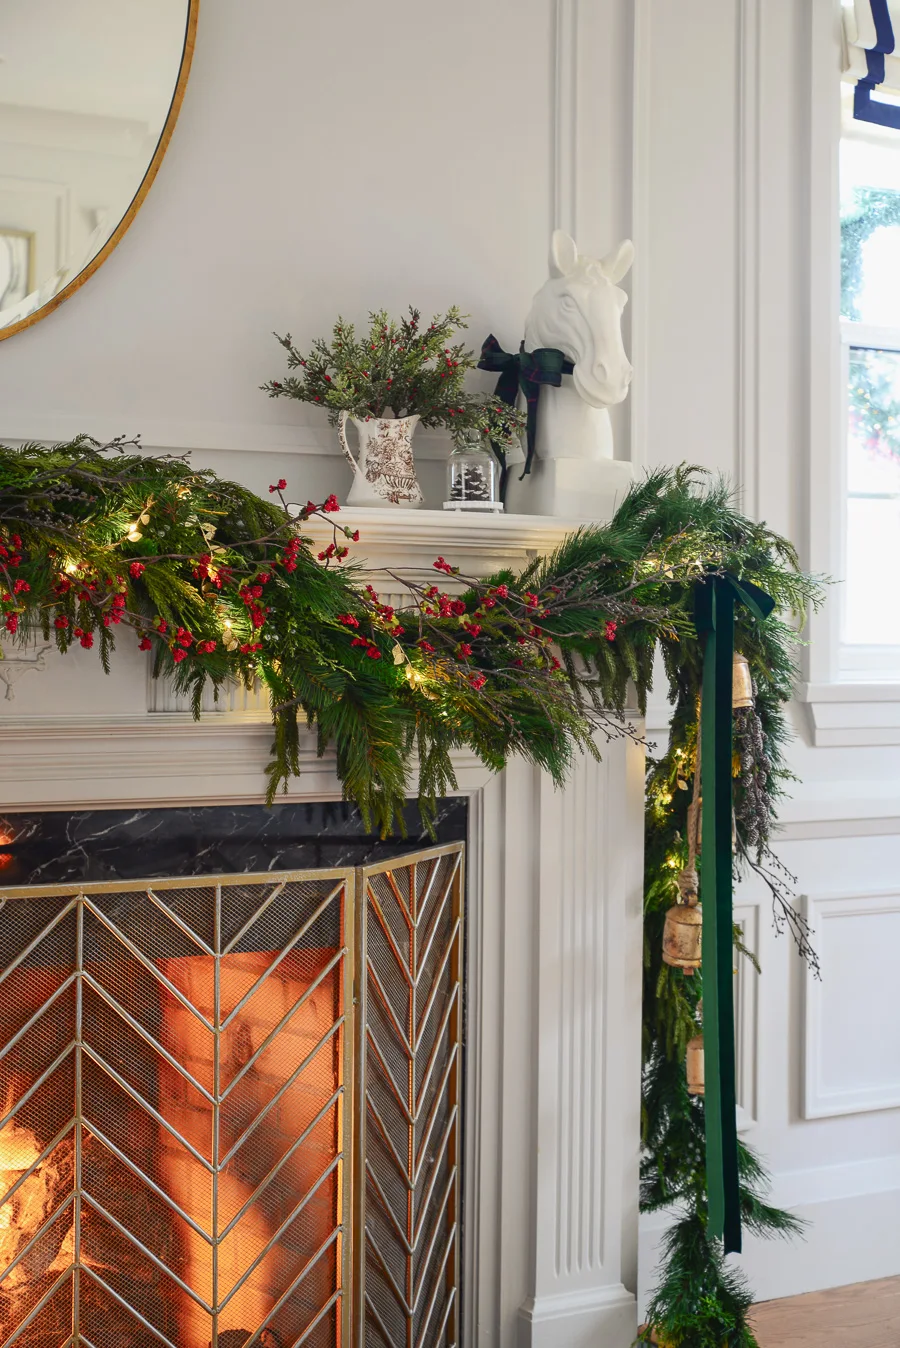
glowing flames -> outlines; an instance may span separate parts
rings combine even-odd
[[[310,996],[278,1033],[271,1046],[248,1066],[273,1032],[310,989],[308,951],[304,978],[292,957],[249,1000],[219,1038],[219,1082],[228,1099],[221,1112],[218,1147],[221,1159],[244,1137],[248,1137],[219,1175],[214,1215],[210,1178],[190,1153],[164,1133],[160,1169],[172,1198],[205,1231],[222,1230],[247,1206],[233,1228],[218,1244],[217,1276],[220,1302],[219,1334],[249,1332],[264,1322],[274,1306],[278,1289],[286,1288],[303,1261],[274,1236],[299,1197],[309,1190],[326,1167],[314,1133],[311,1148],[300,1148],[281,1168],[275,1195],[269,1187],[253,1202],[256,1189],[334,1093],[333,1049],[325,1043],[329,1071],[312,1070],[281,1098],[259,1127],[252,1126],[292,1069],[301,1064],[335,1023],[335,990],[332,978]],[[200,1155],[209,1157],[213,1140],[212,1106],[166,1063],[159,1072],[166,1119]],[[208,1089],[214,1084],[214,1037],[201,1021],[181,1004],[174,1004],[166,1019],[166,1047]],[[221,962],[220,997],[223,1018],[246,996],[272,963],[272,954],[247,953],[230,956]],[[213,1020],[213,989],[208,960],[191,957],[167,962],[165,971],[207,1019]],[[200,1234],[186,1228],[187,1257],[180,1276],[207,1301],[213,1299],[212,1249]],[[209,1316],[185,1295],[181,1312],[185,1343],[205,1348],[209,1341]],[[312,1250],[325,1241],[334,1223],[333,1211],[304,1214],[304,1235]],[[319,1275],[333,1282],[334,1272],[326,1261]],[[333,1124],[328,1144],[334,1155]]]
[[[71,1185],[72,1144],[61,1144],[41,1166],[36,1166],[42,1150],[34,1133],[12,1120],[0,1134],[0,1200],[18,1184],[13,1197],[0,1207],[0,1273],[13,1262],[57,1206],[61,1190]],[[4,1279],[0,1287],[6,1299],[14,1306],[33,1281],[38,1264],[40,1276],[59,1273],[71,1265],[74,1245],[74,1228],[71,1218],[57,1222],[51,1238],[34,1259],[24,1257]],[[16,1321],[7,1324],[0,1314],[0,1329],[12,1330]],[[11,1088],[2,1114],[7,1113],[13,1101]]]
[[[25,1180],[14,1198],[0,1207],[0,1268],[5,1268],[15,1257],[20,1241],[22,1217],[26,1217],[26,1229],[33,1224],[27,1222],[27,1215],[35,1209],[33,1216],[38,1219],[43,1208],[44,1188],[43,1179],[39,1172]],[[41,1153],[36,1138],[28,1129],[19,1127],[14,1121],[0,1135],[0,1195],[6,1195],[27,1170],[36,1163]],[[6,1278],[7,1288],[13,1292],[24,1280],[26,1275],[21,1265]]]
[[[180,991],[183,1002],[167,993],[150,977],[118,993],[155,1028],[156,1042],[123,1038],[122,1021],[101,1004],[92,1020],[88,990],[84,992],[84,1040],[106,1062],[119,1065],[130,1055],[150,1109],[123,1094],[84,1055],[84,1118],[81,1125],[83,1196],[77,1204],[76,1121],[68,1111],[74,1103],[73,989],[69,1003],[54,995],[68,971],[47,965],[17,972],[0,1003],[0,1046],[14,1037],[46,997],[55,1007],[41,1027],[48,1059],[62,1050],[61,1068],[24,1103],[37,1074],[29,1076],[25,1048],[15,1046],[5,1062],[6,1102],[0,1097],[0,1119],[19,1107],[0,1133],[0,1344],[19,1328],[61,1275],[79,1263],[84,1335],[99,1343],[103,1317],[122,1343],[128,1338],[129,1312],[109,1303],[101,1283],[107,1283],[181,1348],[207,1348],[212,1338],[210,1314],[196,1299],[218,1307],[218,1343],[237,1348],[275,1314],[279,1329],[265,1328],[255,1341],[264,1348],[294,1342],[312,1317],[311,1307],[327,1305],[340,1281],[335,1233],[340,1205],[338,1092],[342,1076],[341,1036],[332,1032],[341,1014],[341,969],[326,970],[336,951],[304,948],[278,960],[277,952],[247,952],[221,958],[216,993],[212,960],[205,956],[158,959],[157,968]],[[52,1328],[28,1328],[16,1344],[26,1348],[64,1340],[70,1332],[72,1287],[63,1283]],[[151,1260],[105,1221],[99,1206],[114,1214],[151,1253]],[[144,1187],[138,1169],[188,1217],[187,1223]],[[132,1170],[122,1167],[102,1142],[103,1131],[130,1155]],[[303,1287],[295,1303],[275,1304],[293,1286]],[[195,1294],[191,1297],[152,1260],[162,1263]],[[185,1069],[179,1072],[159,1051],[159,1046]],[[217,1007],[222,1026],[213,1030]]]

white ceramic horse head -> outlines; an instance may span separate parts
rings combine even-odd
[[[550,278],[535,296],[525,326],[525,346],[530,351],[538,347],[558,348],[574,362],[573,385],[582,399],[593,408],[608,408],[625,400],[633,372],[625,352],[621,332],[621,318],[628,297],[618,284],[631,267],[635,251],[630,240],[626,240],[600,261],[579,255],[575,241],[561,229],[553,231],[550,249]]]

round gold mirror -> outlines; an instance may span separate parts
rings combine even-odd
[[[193,52],[199,0],[3,0],[0,33],[0,339],[9,337],[52,311],[87,280],[112,251],[136,215],[163,158],[180,108]]]

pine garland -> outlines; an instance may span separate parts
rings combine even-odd
[[[337,499],[308,504],[294,520],[285,506],[286,481],[271,485],[271,501],[172,457],[145,457],[134,442],[106,445],[82,436],[68,445],[0,448],[0,630],[16,641],[39,629],[64,652],[75,642],[97,649],[108,670],[117,631],[130,633],[162,674],[191,696],[196,716],[207,684],[217,693],[228,680],[263,681],[271,696],[274,736],[268,799],[299,770],[300,720],[316,728],[320,752],[333,745],[344,791],[383,832],[402,824],[402,805],[417,791],[427,820],[437,797],[454,789],[451,751],[468,747],[495,771],[518,753],[562,783],[577,751],[598,755],[597,736],[632,734],[624,713],[630,685],[644,710],[657,646],[662,652],[674,709],[669,748],[647,771],[642,1206],[647,1211],[677,1207],[649,1317],[660,1338],[677,1348],[751,1348],[748,1288],[706,1233],[703,1104],[686,1093],[685,1043],[696,1031],[699,981],[661,963],[663,915],[677,898],[676,874],[686,862],[686,817],[696,749],[702,654],[693,625],[693,587],[707,573],[728,570],[765,588],[783,614],[760,624],[739,608],[736,646],[749,660],[757,694],[755,711],[738,723],[735,792],[738,864],[753,869],[771,886],[777,923],[788,924],[809,957],[808,934],[794,907],[788,877],[768,848],[778,800],[790,778],[782,753],[788,732],[783,708],[793,692],[795,621],[820,600],[819,585],[801,571],[791,544],[735,510],[727,485],[685,467],[657,470],[633,487],[610,523],[581,529],[523,571],[467,581],[441,556],[431,584],[392,575],[409,592],[409,604],[397,612],[361,583],[349,551],[358,534],[340,523]],[[761,1234],[795,1235],[800,1224],[764,1201],[765,1176],[755,1156],[742,1146],[740,1159],[744,1226]],[[316,554],[302,527],[314,515],[332,522],[333,540]],[[454,578],[453,593],[440,588],[444,575]]]

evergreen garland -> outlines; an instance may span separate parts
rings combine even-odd
[[[754,712],[737,723],[735,790],[737,864],[754,869],[771,887],[777,923],[789,926],[809,957],[807,931],[793,904],[789,878],[768,848],[777,802],[790,776],[783,756],[794,671],[795,622],[820,596],[787,541],[735,511],[727,485],[685,467],[656,470],[633,487],[610,523],[581,529],[523,571],[467,582],[443,556],[435,559],[435,582],[453,576],[454,592],[403,577],[410,603],[397,613],[360,581],[349,553],[357,534],[339,523],[335,497],[289,516],[280,480],[268,501],[179,459],[145,457],[132,442],[102,446],[82,436],[68,445],[0,448],[0,630],[15,641],[38,628],[62,650],[96,644],[108,670],[117,628],[128,631],[153,662],[154,674],[171,676],[198,709],[207,682],[217,692],[227,680],[262,680],[271,694],[274,735],[268,799],[299,770],[300,717],[316,728],[321,752],[334,745],[342,788],[384,832],[398,824],[405,799],[417,790],[427,819],[436,798],[454,788],[451,751],[466,746],[496,771],[518,753],[563,782],[576,750],[598,754],[596,735],[632,734],[624,714],[630,684],[644,710],[656,647],[661,647],[674,710],[669,746],[647,773],[641,1206],[647,1211],[677,1207],[649,1317],[661,1340],[678,1348],[748,1348],[756,1342],[746,1320],[751,1293],[706,1232],[703,1104],[686,1093],[684,1049],[697,1028],[699,981],[661,963],[663,914],[677,899],[676,875],[686,860],[685,826],[696,748],[702,655],[692,621],[696,581],[711,571],[729,570],[771,593],[781,614],[761,624],[738,608],[736,645],[749,660],[757,694]],[[799,1224],[764,1201],[765,1175],[751,1151],[740,1148],[743,1224],[758,1234],[795,1234]],[[303,523],[315,514],[333,522],[333,541],[317,553],[303,536]]]

